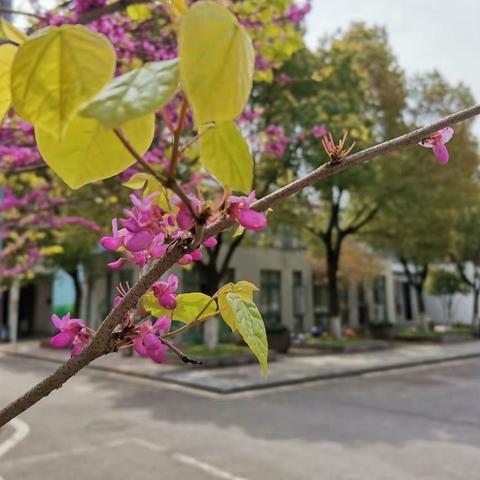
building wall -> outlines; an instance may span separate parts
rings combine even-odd
[[[235,281],[246,280],[261,288],[262,272],[267,270],[280,272],[281,276],[281,322],[294,330],[296,320],[295,313],[293,276],[295,271],[302,273],[302,288],[297,288],[295,292],[303,298],[297,304],[303,307],[303,323],[305,331],[313,326],[313,317],[312,282],[313,274],[312,267],[306,258],[304,249],[292,249],[243,247],[238,249],[231,263],[235,273]],[[255,292],[255,300],[260,306],[261,292]]]
[[[272,271],[279,272],[281,280],[281,322],[293,329],[297,320],[295,308],[303,310],[303,320],[304,330],[310,329],[313,323],[312,280],[313,273],[312,268],[305,256],[305,251],[300,249],[262,248],[250,247],[239,247],[236,251],[230,264],[233,274],[234,281],[246,280],[261,288],[262,280],[262,271]],[[124,281],[127,276],[131,284],[138,274],[138,269],[126,266],[121,270],[89,278],[88,321],[91,326],[95,327],[106,313],[107,303],[112,301],[116,294],[115,290],[120,281]],[[300,296],[300,300],[294,301],[294,291],[293,276],[296,271],[301,272],[302,282],[301,288],[296,287],[296,294]],[[185,291],[183,268],[176,266],[167,275],[173,273],[177,275],[180,281],[180,291]],[[254,298],[259,307],[261,303],[261,292],[256,292]],[[105,255],[98,255],[97,262],[105,264],[106,260]],[[220,252],[220,261],[226,253],[226,248]]]

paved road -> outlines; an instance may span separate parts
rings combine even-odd
[[[29,428],[29,433],[0,458],[0,476],[5,480],[109,480],[113,479],[161,480],[289,480],[318,479],[333,480],[478,479],[480,475],[480,359],[368,376],[219,398],[211,394],[201,394],[152,381],[91,371],[83,373],[20,418]],[[2,404],[30,386],[53,368],[51,364],[4,355],[0,360],[0,400]],[[0,456],[2,442],[13,432],[6,430],[0,433]]]

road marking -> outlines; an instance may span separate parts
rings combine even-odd
[[[210,464],[200,461],[193,457],[180,453],[174,453],[172,456],[174,459],[184,464],[194,467],[212,475],[218,478],[221,478],[227,480],[247,480],[243,477],[239,477],[213,466]]]
[[[171,452],[165,447],[137,437],[124,438],[117,439],[101,444],[75,447],[69,450],[44,453],[27,456],[9,460],[3,463],[4,466],[16,466],[39,462],[48,460],[52,460],[69,455],[79,455],[96,451],[102,448],[113,448],[130,443],[133,443],[158,453],[163,453],[168,455],[174,460],[183,464],[203,471],[213,477],[225,480],[247,480],[246,478],[237,476],[229,472],[216,467],[208,463],[198,460],[191,456],[181,453]],[[0,480],[4,479],[0,475]]]
[[[2,443],[0,445],[0,458],[6,454],[10,450],[23,440],[30,432],[30,428],[27,423],[17,418],[15,418],[9,423],[15,430],[13,435]]]

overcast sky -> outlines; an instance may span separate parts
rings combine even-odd
[[[401,66],[410,74],[436,68],[452,82],[457,82],[461,80],[471,88],[476,100],[480,102],[480,0],[312,0],[313,8],[307,19],[307,44],[313,48],[317,45],[318,38],[325,34],[331,33],[340,28],[346,28],[353,21],[363,21],[370,25],[379,25],[386,26],[391,44]],[[480,122],[477,122],[476,129],[480,135]]]

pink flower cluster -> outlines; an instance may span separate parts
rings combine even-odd
[[[311,10],[312,7],[310,2],[306,2],[303,6],[300,7],[294,4],[289,7],[285,15],[285,19],[294,23],[300,23]]]
[[[77,356],[89,344],[95,333],[93,330],[86,326],[85,322],[80,319],[71,319],[70,314],[68,313],[61,318],[54,314],[52,316],[52,321],[56,328],[60,330],[60,332],[50,339],[50,344],[56,348],[65,348],[72,347],[71,354],[72,357]]]
[[[143,357],[149,357],[154,361],[158,363],[163,362],[165,353],[168,348],[160,339],[170,328],[172,319],[168,316],[163,316],[156,320],[153,325],[150,319],[136,325],[134,323],[129,325],[129,333],[120,341],[117,347],[122,348],[133,346],[136,352]],[[53,336],[50,341],[51,345],[56,348],[71,348],[71,356],[75,357],[89,345],[95,335],[95,331],[88,327],[82,319],[71,319],[69,312],[61,318],[54,314],[52,316],[52,321],[55,326],[60,332]]]
[[[154,361],[161,364],[164,360],[164,355],[168,348],[160,339],[158,335],[163,336],[169,329],[171,325],[171,318],[167,316],[164,316],[157,319],[157,320],[152,326],[152,322],[148,320],[142,323],[138,328],[138,333],[133,341],[134,349],[140,356],[149,357]]]
[[[278,125],[271,125],[266,128],[265,132],[267,139],[264,148],[265,152],[272,155],[276,157],[282,157],[291,141],[291,138],[285,135],[284,128]]]
[[[109,269],[119,269],[128,262],[144,267],[149,260],[161,258],[166,251],[168,243],[181,236],[183,231],[191,229],[193,223],[193,219],[187,207],[176,197],[171,202],[180,206],[177,215],[165,211],[153,201],[161,194],[156,192],[142,200],[133,193],[130,198],[134,207],[124,210],[126,217],[119,220],[123,228],[119,228],[117,218],[112,219],[112,235],[101,238],[100,243],[105,249],[116,251],[120,249],[125,250],[125,255],[116,261],[108,264]],[[201,260],[203,254],[199,248],[184,255],[177,263],[184,265]],[[211,248],[215,246],[217,242],[213,237],[202,243],[204,247]],[[200,202],[190,195],[192,204],[199,208]]]
[[[257,212],[250,207],[256,201],[255,190],[246,197],[230,196],[227,200],[227,211],[230,216],[242,226],[246,229],[257,232],[266,228],[267,224],[267,220],[265,214],[262,212]]]

